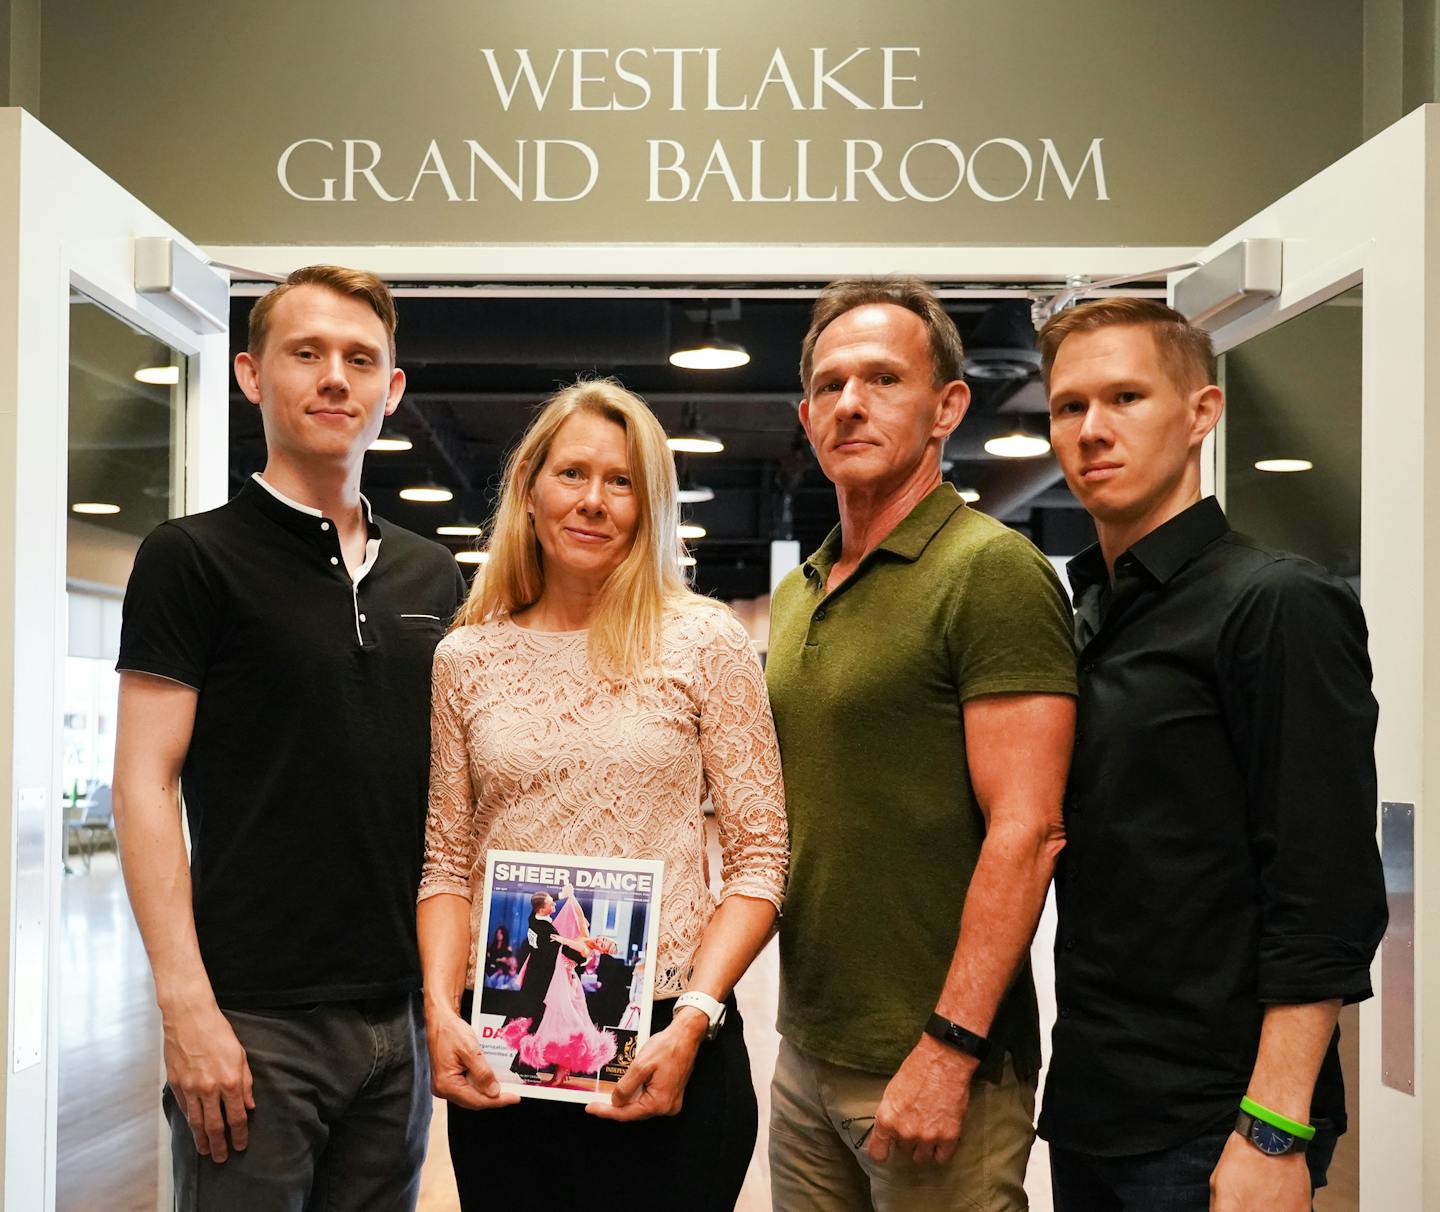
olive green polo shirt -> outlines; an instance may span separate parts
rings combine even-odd
[[[822,1060],[876,1073],[893,1073],[913,1047],[938,999],[958,937],[961,911],[986,829],[969,778],[962,706],[969,698],[1000,693],[1076,693],[1070,609],[1053,568],[1026,538],[966,506],[947,482],[929,493],[831,594],[825,582],[842,546],[838,526],[810,559],[780,582],[772,601],[767,677],[781,750],[791,833],[791,864],[781,936],[780,1032],[795,1045]],[[1028,961],[1000,1007],[989,1035],[996,1046],[981,1075],[994,1074],[1008,1051],[1020,1073],[1036,1074],[1040,1061],[1038,1014]]]

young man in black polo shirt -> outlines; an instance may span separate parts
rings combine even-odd
[[[1370,996],[1369,967],[1387,920],[1376,838],[1375,706],[1361,606],[1346,583],[1299,557],[1270,549],[1232,531],[1214,498],[1200,498],[1200,450],[1224,408],[1208,335],[1156,301],[1115,298],[1091,303],[1053,318],[1040,335],[1054,447],[1070,487],[1095,520],[1100,542],[1070,563],[1080,658],[1077,742],[1066,803],[1067,844],[1058,871],[1057,1026],[1039,1131],[1050,1141],[1056,1212],[1301,1212],[1309,1209],[1345,1119],[1335,1024],[1340,1005]]]
[[[363,454],[404,391],[404,373],[394,366],[395,304],[383,283],[368,273],[322,266],[298,270],[252,310],[248,348],[234,362],[240,389],[261,409],[267,441],[267,467],[221,509],[161,524],[139,550],[125,600],[114,801],[127,887],[152,965],[162,1015],[177,1202],[181,1209],[402,1208],[415,1204],[431,1109],[413,906],[421,863],[428,770],[430,668],[433,650],[466,587],[446,549],[375,517],[359,489]],[[193,844],[187,861],[176,799],[182,785]]]

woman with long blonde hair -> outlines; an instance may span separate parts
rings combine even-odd
[[[484,568],[435,658],[432,706],[432,774],[418,918],[434,1091],[449,1099],[450,1146],[463,1208],[478,1208],[493,1196],[496,1159],[513,1166],[527,1206],[579,1207],[594,1200],[594,1173],[575,1158],[621,1158],[625,1200],[732,1209],[756,1138],[756,1103],[732,988],[768,938],[781,904],[788,853],[779,757],[763,677],[745,631],[728,609],[689,590],[680,571],[676,476],[662,428],[644,404],[612,379],[576,382],[547,401],[509,459]],[[577,1106],[504,1095],[469,1024],[487,848],[656,859],[665,863],[655,975],[653,1032],[608,1102]],[[702,803],[709,795],[723,850],[718,904],[708,885]]]

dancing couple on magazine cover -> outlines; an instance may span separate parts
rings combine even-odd
[[[572,1074],[596,1073],[614,1057],[618,1045],[612,1032],[597,1028],[591,1019],[577,972],[593,952],[613,952],[611,940],[591,937],[584,913],[568,883],[562,892],[563,906],[556,912],[554,899],[541,891],[533,895],[527,942],[531,950],[521,971],[522,1012],[501,1029],[507,1043],[517,1050],[513,1068],[524,1077],[553,1066],[554,1070],[542,1083],[561,1088]]]

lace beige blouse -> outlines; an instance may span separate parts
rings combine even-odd
[[[473,904],[467,986],[474,988],[487,848],[539,851],[606,857],[658,858],[665,862],[654,993],[663,999],[683,992],[699,941],[717,903],[709,885],[702,804],[708,792],[718,825],[722,858],[720,900],[739,893],[781,905],[789,855],[779,754],[763,676],[748,636],[735,616],[719,605],[702,603],[665,614],[661,640],[661,676],[637,684],[611,685],[590,672],[584,632],[544,633],[500,619],[455,630],[437,646],[433,669],[431,779],[420,900],[439,893],[459,893]]]

